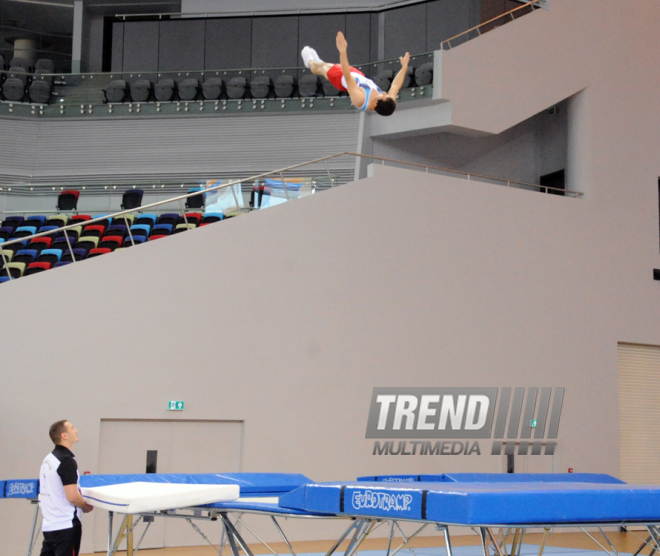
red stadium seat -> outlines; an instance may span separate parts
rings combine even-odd
[[[150,241],[162,238],[169,237],[166,235],[157,235],[149,237],[148,241]]]
[[[45,271],[50,269],[52,265],[50,262],[33,262],[28,265],[25,275],[29,275],[34,274]]]
[[[122,246],[124,240],[125,239],[121,236],[110,235],[112,236],[106,236],[102,238],[99,244],[99,248],[108,248],[113,251],[117,248]]]
[[[95,248],[90,250],[87,258],[91,258],[96,256],[105,254],[110,253],[114,250],[106,247],[98,247],[100,248]]]

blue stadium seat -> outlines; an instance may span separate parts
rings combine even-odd
[[[34,226],[37,228],[39,228],[45,224],[47,217],[42,215],[31,215],[23,222],[23,226]]]
[[[33,226],[20,226],[15,230],[14,234],[14,238],[18,238],[33,235],[37,233],[37,228]]]
[[[155,225],[158,218],[156,214],[149,213],[140,214],[134,224],[146,224],[150,226]]]
[[[45,225],[40,227],[39,228],[39,233],[44,232],[60,229],[59,228],[58,226],[50,225]],[[55,234],[54,234],[50,237],[55,237]]]
[[[158,219],[156,223],[159,224],[170,224],[175,227],[180,221],[180,217],[178,213],[166,213],[161,215]]]
[[[57,263],[61,260],[63,253],[63,249],[54,248],[42,250],[37,259],[38,262],[49,262],[53,264]]]
[[[77,261],[85,259],[87,255],[87,249],[79,249],[73,248],[73,254]],[[67,249],[64,254],[61,262],[65,262],[67,261],[72,262],[73,258],[70,250]]]
[[[65,237],[61,236],[55,239],[52,244],[50,248],[62,250],[63,252],[69,249],[69,244],[71,245],[71,248],[75,247],[77,241],[76,237],[69,236],[69,242],[68,244]]]
[[[134,241],[135,245],[143,243],[147,241],[147,236],[141,235],[133,235],[133,242],[131,241],[131,237],[126,237],[123,242],[123,247],[129,247],[133,246]]]
[[[151,226],[147,224],[136,224],[130,227],[131,232],[135,237],[135,235],[142,236],[148,236],[151,230]]]
[[[105,236],[121,236],[122,238],[128,235],[127,227],[123,224],[114,224],[106,229]]]
[[[72,264],[72,261],[60,261],[62,262],[58,262],[53,265],[53,268],[55,268]]]
[[[11,262],[21,262],[26,264],[26,266],[35,261],[38,255],[38,251],[35,249],[24,249],[17,251]]]
[[[211,212],[207,212],[202,220],[202,224],[207,224],[212,223],[223,220],[224,218],[224,214],[222,213]]]
[[[9,282],[10,280],[11,279],[7,276],[0,276],[0,283]]]
[[[157,224],[152,230],[150,236],[163,235],[171,235],[174,226],[171,224]]]
[[[15,228],[6,226],[8,227],[2,226],[4,227],[0,227],[0,239],[7,240],[11,239],[13,237],[14,229]]]

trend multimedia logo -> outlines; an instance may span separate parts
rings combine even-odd
[[[503,388],[486,387],[482,388],[374,388],[367,426],[366,439],[407,439],[396,446],[393,440],[375,441],[373,455],[482,455],[478,439],[493,439],[490,455],[511,454],[528,455],[554,455],[556,446],[565,388],[557,387]]]

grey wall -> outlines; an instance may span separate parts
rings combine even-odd
[[[336,31],[345,32],[349,43],[349,58],[353,64],[361,64],[385,58],[395,58],[408,51],[414,54],[437,49],[441,41],[465,30],[477,23],[479,12],[478,0],[433,0],[375,13],[302,14],[235,18],[187,19],[156,22],[114,22],[112,71],[155,71],[207,69],[227,69],[243,67],[268,68],[301,66],[300,51],[305,44],[314,46],[323,60],[336,62],[338,58],[335,42]]]
[[[402,159],[435,166],[529,183],[539,183],[539,176],[566,168],[567,164],[568,120],[568,102],[558,104],[556,114],[550,115],[545,111],[499,134],[475,137],[448,132],[398,139],[373,141],[372,154],[394,159]]]
[[[76,119],[4,120],[0,143],[0,179],[16,182],[30,179],[43,182],[128,181],[140,179],[219,178],[242,177],[285,167],[329,155],[356,149],[359,119],[358,112],[343,113],[287,114],[267,114],[234,116],[164,117],[149,118],[80,120]],[[353,176],[353,160],[344,159],[329,162],[331,170]]]

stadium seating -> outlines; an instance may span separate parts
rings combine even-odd
[[[34,239],[29,242],[28,247],[31,249],[35,249],[39,254],[42,250],[50,248],[54,238],[48,236],[44,236],[40,237]]]
[[[174,226],[180,222],[180,216],[176,213],[163,213],[157,220],[156,224],[170,224]]]
[[[284,74],[277,77],[274,84],[274,93],[277,98],[292,98],[296,92],[297,88],[297,81],[295,77],[291,75]]]
[[[123,102],[127,95],[128,87],[126,81],[122,80],[113,80],[104,91],[105,96],[108,103],[119,103]]]
[[[208,224],[220,221],[224,219],[224,215],[221,213],[206,213],[202,220],[202,224]]]
[[[312,74],[307,74],[302,77],[299,81],[298,87],[299,93],[301,97],[315,97],[319,94],[320,84],[320,80],[319,76]]]
[[[163,79],[157,82],[154,88],[154,94],[157,101],[166,102],[171,101],[174,95],[176,87],[174,79]]]
[[[64,190],[59,194],[57,204],[57,210],[64,211],[73,211],[77,210],[77,203],[79,198],[80,192],[76,190]]]
[[[23,276],[26,267],[26,263],[20,262],[11,262],[6,265],[0,272],[0,276],[7,276],[10,274],[12,278],[19,278]]]
[[[77,242],[77,236],[73,237],[69,234],[69,239],[67,243],[67,238],[63,236],[55,238],[51,246],[51,248],[55,249],[59,249],[63,252],[69,249],[69,244],[73,249]]]
[[[194,78],[189,78],[181,81],[178,85],[178,90],[180,99],[186,101],[191,101],[195,100],[199,92],[200,87],[198,79]]]
[[[35,261],[37,257],[38,253],[36,250],[30,249],[21,249],[15,253],[14,258],[13,256],[12,262],[20,262],[24,263],[29,264]]]
[[[91,219],[90,215],[77,214],[77,215],[72,216],[69,220],[69,224],[79,223],[83,223]]]
[[[209,78],[204,81],[202,89],[204,98],[206,100],[217,100],[226,94],[225,84],[222,78]]]
[[[74,248],[73,250],[66,250],[62,258],[62,262],[72,262],[75,255],[76,261],[85,259],[87,255],[87,250],[85,249]]]
[[[147,224],[135,224],[129,228],[133,236],[143,236],[148,237],[151,230],[151,226]]]
[[[50,216],[45,225],[50,225],[60,227],[67,225],[68,221],[68,216],[61,214]]]
[[[227,95],[229,99],[241,99],[249,97],[249,83],[245,77],[236,76],[230,79],[227,85]]]
[[[26,270],[25,275],[30,275],[45,271],[45,270],[49,270],[52,266],[50,262],[34,262],[29,264]]]
[[[144,102],[148,101],[150,97],[152,92],[153,86],[151,81],[147,79],[139,79],[130,84],[130,91],[131,99],[135,102]]]
[[[156,214],[147,213],[143,213],[136,219],[135,224],[147,224],[151,226],[155,225],[158,218]]]
[[[109,249],[113,251],[118,248],[122,246],[125,237],[118,235],[109,235],[104,237],[103,237],[98,246],[99,248],[104,249]],[[130,240],[130,236],[128,239]]]
[[[175,224],[163,223],[165,224],[158,224],[153,228],[149,237],[158,236],[162,236],[171,235]]]
[[[142,199],[144,191],[140,189],[130,189],[125,191],[122,198],[121,209],[124,210],[129,210],[137,208],[141,206]]]
[[[199,195],[195,195],[186,199],[185,204],[185,209],[197,209],[204,208],[205,204],[204,194],[202,193],[197,194]],[[197,191],[203,191],[202,187],[193,187],[188,190],[188,194],[193,193]]]
[[[39,254],[37,258],[37,262],[48,262],[54,265],[62,259],[63,251],[62,249],[53,248],[49,249],[45,249]]]
[[[113,249],[100,247],[100,248],[91,249],[87,258],[91,258],[112,252],[112,250]]]
[[[89,225],[85,227],[85,236],[92,236],[100,238],[104,235],[106,230],[105,226],[99,225]]]
[[[268,98],[272,95],[273,91],[273,83],[271,78],[267,76],[256,76],[250,83],[250,90],[252,98],[259,99],[263,99]]]
[[[74,254],[76,254],[76,251],[82,250],[87,254],[90,250],[95,248],[99,246],[100,238],[93,236],[82,236],[78,241],[74,250]]]
[[[417,86],[426,86],[431,84],[433,80],[433,63],[426,63],[419,66],[415,71],[415,82]]]

